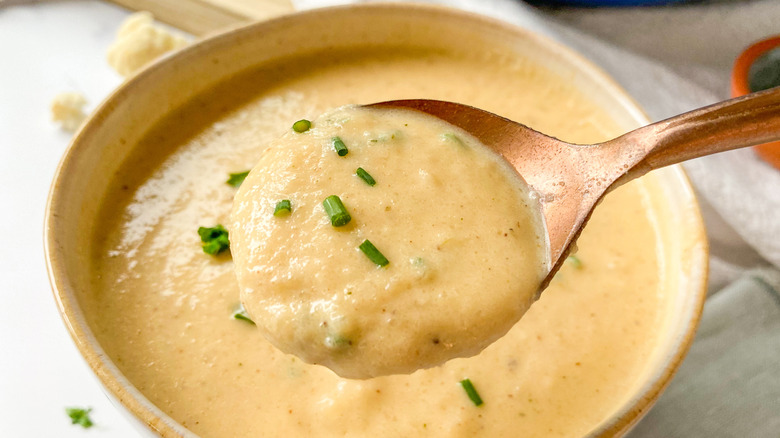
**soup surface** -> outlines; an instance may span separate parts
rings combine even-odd
[[[581,436],[591,431],[628,400],[649,370],[647,363],[660,344],[665,296],[658,279],[663,248],[647,209],[656,194],[640,180],[615,190],[599,206],[578,242],[577,258],[567,263],[539,299],[510,331],[476,356],[448,361],[444,365],[411,373],[359,380],[342,379],[325,367],[308,364],[273,347],[255,326],[232,316],[239,303],[239,290],[229,251],[213,257],[202,252],[197,227],[227,224],[236,189],[224,183],[229,173],[247,170],[259,160],[263,148],[300,118],[309,118],[340,105],[406,98],[428,98],[460,102],[483,108],[569,141],[594,143],[619,134],[611,119],[566,82],[528,62],[436,52],[382,50],[374,48],[364,53],[329,53],[283,62],[241,75],[197,99],[151,130],[113,180],[93,242],[97,286],[79,297],[95,336],[126,377],[153,403],[183,425],[203,437],[312,436],[564,437]],[[468,378],[485,403],[477,407],[459,382]]]
[[[472,356],[507,332],[529,307],[547,270],[544,234],[539,204],[531,198],[527,185],[510,166],[475,138],[436,117],[412,110],[344,106],[317,117],[307,130],[293,128],[267,146],[260,159],[235,195],[230,233],[230,247],[244,306],[268,339],[281,350],[313,363],[325,365],[343,377],[362,378],[411,372],[439,364],[454,357]]]

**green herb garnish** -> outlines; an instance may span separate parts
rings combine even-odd
[[[582,267],[582,263],[580,259],[576,256],[575,255],[571,255],[567,257],[566,261],[570,263],[573,267],[577,269],[581,269]]]
[[[348,347],[352,345],[352,341],[348,338],[342,335],[338,334],[332,334],[326,336],[324,342],[327,347],[333,349],[342,349]]]
[[[247,176],[249,172],[249,170],[237,173],[229,173],[229,179],[225,182],[229,185],[233,187],[239,187],[243,182]]]
[[[254,325],[255,323],[249,316],[242,304],[239,304],[239,307],[233,312],[232,317],[235,319],[244,321],[250,323]]]
[[[93,410],[90,408],[85,409],[79,408],[66,408],[65,410],[67,415],[69,416],[73,425],[78,424],[84,428],[88,428],[94,425],[92,421],[89,416],[89,413]]]
[[[339,197],[335,195],[330,195],[323,202],[323,206],[330,219],[332,226],[339,227],[346,225],[351,221],[351,217]]]
[[[348,154],[348,150],[346,146],[342,140],[338,137],[333,137],[332,140],[332,144],[338,155],[343,157],[344,156]]]
[[[229,243],[228,231],[221,225],[219,224],[211,228],[203,227],[199,227],[198,233],[203,243],[202,248],[205,253],[212,255],[216,255],[229,248],[230,242]]]
[[[469,378],[460,381],[460,384],[472,402],[477,406],[483,405],[483,401],[476,390]]]
[[[356,175],[359,177],[369,185],[373,187],[376,183],[376,182],[372,176],[366,171],[361,167],[359,167],[356,171]]]
[[[441,135],[441,137],[443,141],[453,142],[462,147],[466,147],[466,145],[460,137],[452,133],[445,133]]]
[[[369,240],[365,240],[359,247],[359,248],[372,262],[381,267],[383,267],[389,264],[388,260]]]
[[[312,125],[310,121],[305,119],[302,119],[297,121],[293,124],[292,129],[297,133],[302,133],[308,131],[311,127]]]
[[[286,215],[292,213],[291,201],[287,199],[278,202],[275,207],[273,215],[278,217]]]

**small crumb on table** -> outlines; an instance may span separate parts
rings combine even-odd
[[[63,129],[70,132],[75,132],[87,116],[83,109],[87,102],[82,94],[75,92],[65,92],[57,95],[53,100],[50,107],[52,120],[60,124]]]

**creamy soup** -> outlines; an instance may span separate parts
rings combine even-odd
[[[263,148],[301,118],[310,118],[339,105],[405,98],[429,98],[467,103],[507,117],[565,140],[592,143],[620,134],[610,118],[566,82],[531,64],[488,57],[476,59],[441,52],[373,50],[365,53],[315,55],[246,73],[202,96],[151,130],[113,180],[93,242],[96,287],[79,299],[96,337],[116,365],[143,395],[177,421],[203,437],[311,436],[568,437],[586,435],[624,404],[650,372],[647,361],[659,347],[666,297],[658,282],[663,251],[656,227],[648,216],[654,189],[639,180],[612,192],[597,209],[578,242],[577,258],[567,262],[541,297],[511,330],[476,356],[451,360],[440,366],[405,374],[356,381],[339,377],[326,367],[307,364],[267,343],[257,327],[233,316],[241,298],[229,250],[214,256],[203,253],[197,228],[228,223],[236,188],[225,183],[229,173],[243,172],[259,161]],[[462,384],[467,378],[483,402],[478,406]]]
[[[538,203],[532,200],[527,186],[507,162],[465,132],[437,118],[417,111],[347,106],[326,113],[313,121],[303,120],[265,148],[259,162],[240,187],[233,204],[230,247],[244,306],[268,339],[283,351],[294,354],[307,362],[326,365],[342,377],[361,378],[409,372],[439,364],[450,358],[475,354],[503,334],[526,312],[547,270],[544,233]]]

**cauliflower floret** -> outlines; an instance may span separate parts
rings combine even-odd
[[[83,109],[87,102],[82,94],[74,92],[67,92],[56,95],[51,104],[51,110],[52,120],[59,123],[63,129],[72,132],[76,131],[86,117],[86,115]]]
[[[178,49],[187,45],[187,41],[183,36],[173,34],[159,26],[155,26],[152,14],[144,11],[133,14],[126,19],[118,31],[116,40],[108,50],[107,57],[109,65],[123,76],[129,76],[150,62],[167,52]]]

